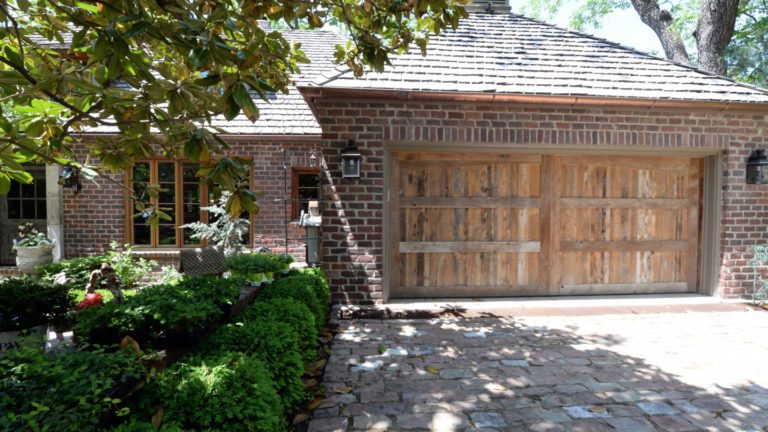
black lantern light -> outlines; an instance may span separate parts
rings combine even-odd
[[[348,140],[346,148],[341,152],[342,164],[342,178],[360,178],[362,156],[357,148],[354,140]]]
[[[79,169],[67,166],[62,171],[59,177],[58,183],[65,188],[76,188],[75,192],[76,194],[81,191],[82,187],[79,177]]]
[[[768,184],[768,174],[765,170],[768,165],[768,156],[765,155],[765,149],[754,149],[747,160],[746,180],[748,184]]]

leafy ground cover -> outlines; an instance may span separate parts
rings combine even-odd
[[[162,431],[228,430],[279,431],[288,429],[290,416],[313,396],[306,381],[309,368],[316,372],[320,331],[328,316],[330,292],[323,273],[313,269],[289,272],[263,289],[241,314],[232,315],[241,293],[242,278],[196,277],[177,275],[158,284],[127,291],[125,301],[118,305],[103,291],[103,301],[78,311],[74,308],[82,295],[70,285],[53,285],[50,278],[53,273],[69,270],[68,276],[76,279],[103,262],[104,256],[65,262],[44,275],[41,280],[17,279],[0,283],[0,298],[10,298],[34,287],[28,301],[0,302],[0,318],[19,317],[4,328],[12,328],[61,318],[73,322],[77,345],[67,350],[46,353],[39,342],[26,344],[20,349],[0,355],[0,430],[73,430]],[[282,274],[288,259],[277,256],[269,259],[275,273]],[[154,352],[160,348],[173,354],[162,358]]]

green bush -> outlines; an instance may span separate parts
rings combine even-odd
[[[299,350],[300,344],[298,336],[291,326],[282,322],[265,319],[257,319],[228,324],[217,329],[206,341],[201,349],[203,353],[212,354],[228,352],[240,352],[246,354],[252,354],[263,360],[270,373],[284,407],[289,409],[305,399],[306,395],[301,379],[304,373],[304,364]]]
[[[304,362],[309,362],[314,360],[317,354],[318,334],[314,316],[307,306],[293,299],[287,298],[275,298],[270,300],[261,302],[257,302],[248,307],[239,318],[245,321],[254,321],[261,320],[279,322],[284,323],[292,327],[298,338],[300,351]]]
[[[150,421],[141,421],[132,419],[129,421],[116,426],[109,429],[110,432],[186,432],[179,425],[171,423],[172,424],[162,424],[159,428],[155,428]]]
[[[84,290],[92,271],[100,268],[102,264],[109,261],[109,256],[105,254],[103,255],[96,255],[80,257],[53,263],[46,264],[39,267],[39,272],[44,283],[52,284],[57,274],[64,272],[70,280],[70,286],[76,290]]]
[[[227,268],[234,273],[242,275],[246,275],[254,273],[279,272],[281,264],[275,259],[273,254],[265,253],[253,253],[251,254],[244,254],[234,255],[227,258],[226,263]]]
[[[118,243],[112,242],[110,246],[111,250],[107,255],[108,261],[112,266],[123,284],[124,289],[132,289],[148,274],[159,264],[155,261],[142,258],[137,258],[133,256],[132,247],[128,244],[123,245],[121,251]]]
[[[135,354],[121,351],[108,353],[100,349],[90,348],[66,352],[44,353],[42,348],[24,347],[4,354],[0,361],[0,430],[6,431],[17,430],[84,431],[96,430],[101,417],[105,415],[127,416],[128,410],[114,392],[120,386],[131,387],[137,383],[145,370],[141,359]]]
[[[124,335],[130,335],[141,344],[166,345],[173,342],[174,337],[180,338],[205,328],[224,317],[227,309],[238,299],[240,291],[239,285],[232,280],[208,276],[184,277],[177,285],[155,285],[140,290],[136,295],[127,298],[123,304],[108,303],[100,307],[94,307],[78,312],[76,317],[75,332],[78,338],[95,343],[109,344],[118,342]]]
[[[56,324],[60,323],[65,317],[66,313],[74,306],[74,298],[70,293],[67,286],[53,285],[38,281],[28,277],[20,277],[0,281],[0,331],[10,331],[24,329],[50,322]]]
[[[134,257],[130,245],[124,245],[123,250],[119,250],[119,245],[114,241],[110,246],[111,250],[105,254],[80,257],[40,266],[39,269],[42,280],[47,283],[52,283],[57,274],[64,272],[70,281],[69,285],[75,290],[84,290],[92,271],[99,269],[105,263],[111,264],[126,289],[135,288],[138,282],[158,264],[154,261]]]
[[[284,278],[262,288],[256,301],[265,301],[277,298],[290,298],[298,301],[306,305],[312,312],[315,317],[316,327],[321,328],[325,323],[328,308],[318,298],[313,284],[309,282],[304,275],[297,275]]]
[[[273,432],[286,430],[282,404],[272,382],[268,369],[258,357],[237,353],[228,353],[220,355],[207,357],[196,356],[176,364],[159,376],[158,380],[148,384],[140,395],[144,406],[161,405],[164,409],[163,423],[177,424],[185,430],[246,431]]]

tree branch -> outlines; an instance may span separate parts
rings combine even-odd
[[[647,25],[655,32],[659,39],[665,52],[666,57],[671,60],[686,65],[690,65],[690,59],[684,43],[682,39],[672,28],[673,18],[668,12],[661,9],[657,0],[631,0],[631,3],[643,22]]]
[[[726,65],[724,57],[725,51],[733,36],[736,18],[738,14],[739,0],[703,0],[700,4],[696,35],[697,45],[699,56],[699,67],[710,72],[722,75],[726,75]]]

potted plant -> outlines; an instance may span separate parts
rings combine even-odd
[[[29,274],[37,274],[38,266],[53,262],[52,252],[53,248],[53,241],[47,237],[44,233],[39,232],[32,222],[28,222],[18,226],[18,239],[15,239],[13,248],[16,252],[16,262],[17,266],[22,273]]]

